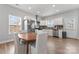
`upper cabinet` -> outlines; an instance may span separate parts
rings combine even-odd
[[[47,26],[50,27],[54,27],[56,25],[63,25],[63,18],[61,17],[55,17],[57,18],[52,18],[47,20]]]
[[[62,17],[58,17],[53,19],[54,23],[54,25],[63,25],[63,18]]]
[[[40,20],[40,25],[47,25],[47,21],[45,20]]]
[[[54,27],[56,25],[63,25],[63,18],[61,17],[57,17],[53,18],[44,20],[40,20],[40,25],[45,25],[49,27]]]

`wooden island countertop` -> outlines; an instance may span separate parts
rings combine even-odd
[[[19,33],[18,36],[19,38],[24,40],[27,41],[32,41],[36,40],[36,33],[34,32],[31,32],[27,33]]]

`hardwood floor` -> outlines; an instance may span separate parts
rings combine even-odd
[[[75,39],[63,39],[51,37],[49,37],[48,44],[48,53],[51,54],[78,54],[79,52],[79,40]],[[0,44],[0,54],[14,54],[14,42],[8,42],[10,43]]]
[[[75,39],[63,39],[51,37],[49,37],[48,47],[48,51],[49,53],[62,54],[78,54],[79,52],[79,40]]]
[[[9,42],[4,44],[0,44],[0,54],[14,54],[14,42],[12,41],[13,42]]]

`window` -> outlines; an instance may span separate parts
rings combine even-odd
[[[48,20],[48,25],[47,23],[48,27],[54,27],[54,21],[52,20]]]
[[[12,33],[18,33],[21,29],[21,17],[10,15],[9,16],[9,34]]]

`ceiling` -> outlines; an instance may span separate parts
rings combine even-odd
[[[9,4],[12,6],[20,9],[32,14],[42,16],[42,17],[51,15],[56,14],[61,12],[66,11],[73,9],[79,8],[79,4],[53,4],[55,5],[51,4]]]

